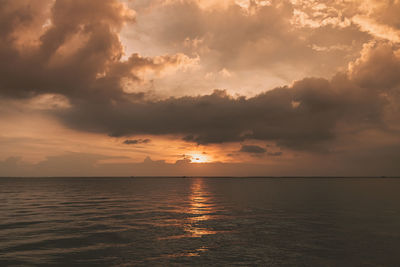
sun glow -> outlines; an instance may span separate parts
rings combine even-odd
[[[208,156],[204,154],[200,154],[192,153],[190,154],[188,154],[189,160],[190,158],[191,163],[205,163],[210,162],[210,160]]]

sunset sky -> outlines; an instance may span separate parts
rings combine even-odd
[[[0,0],[0,176],[139,176],[144,175],[291,176],[322,175],[327,176],[400,175],[400,0],[130,0]]]

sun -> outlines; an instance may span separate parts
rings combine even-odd
[[[206,163],[210,161],[206,154],[189,153],[191,154],[188,154],[189,158],[191,162],[192,163]]]

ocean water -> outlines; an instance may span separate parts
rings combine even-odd
[[[0,266],[47,266],[91,266],[95,265],[116,266],[346,266],[400,266],[400,179],[300,178],[285,179],[269,178],[109,178],[0,178]]]

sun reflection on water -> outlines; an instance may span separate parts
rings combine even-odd
[[[159,240],[166,240],[164,239],[172,240],[189,238],[187,241],[190,242],[190,238],[202,238],[204,236],[217,234],[222,232],[212,228],[212,225],[216,223],[212,220],[220,219],[220,215],[217,215],[218,211],[221,211],[221,207],[216,198],[210,191],[206,182],[203,178],[193,178],[191,182],[185,205],[179,210],[186,215],[183,220],[178,222],[184,232],[184,234],[159,238]],[[194,257],[199,256],[209,250],[209,247],[203,245],[196,248],[168,255],[167,257]]]
[[[190,215],[188,222],[185,226],[185,231],[193,237],[200,237],[204,235],[214,234],[217,232],[210,229],[203,227],[198,226],[199,222],[210,220],[211,218],[210,214],[216,212],[215,206],[213,203],[213,198],[209,192],[208,192],[203,180],[202,178],[197,178],[193,180],[191,187],[191,193],[189,196],[189,208],[188,212]]]

